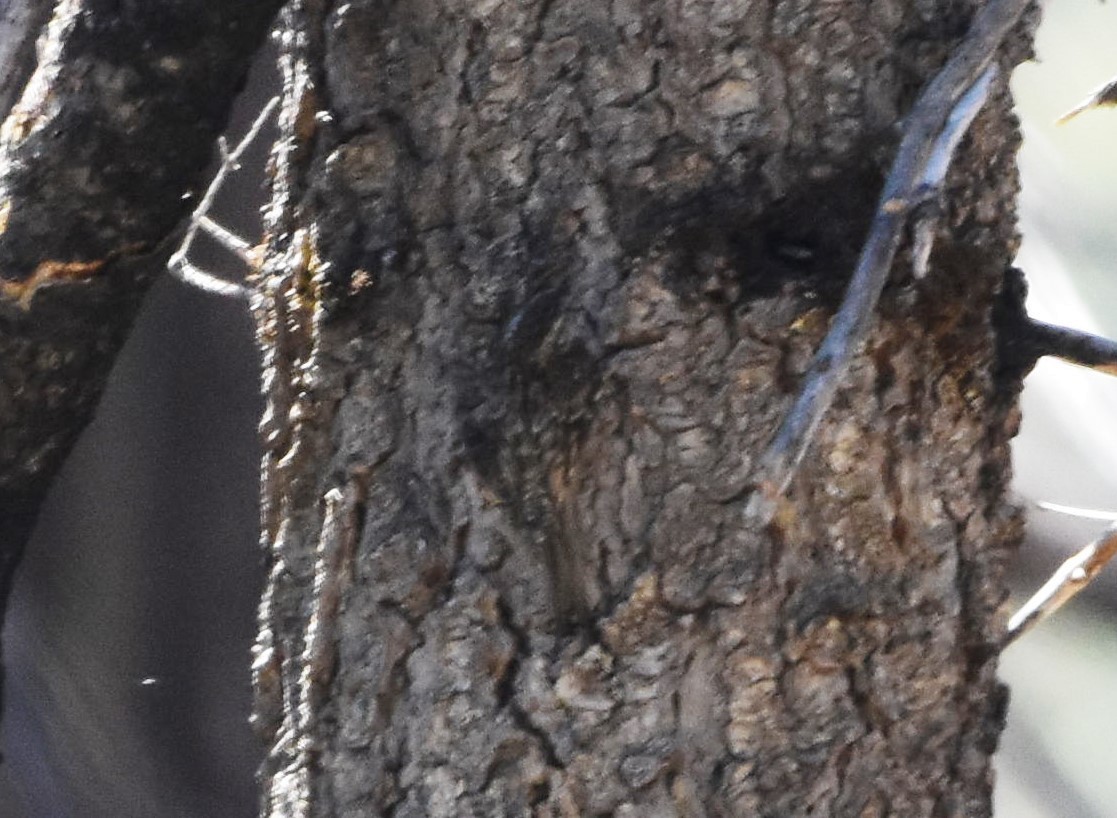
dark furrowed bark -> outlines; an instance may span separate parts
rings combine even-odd
[[[38,67],[0,134],[0,619],[13,573],[46,490],[81,429],[88,423],[112,363],[147,286],[172,249],[174,226],[192,207],[186,195],[197,190],[232,101],[279,4],[274,0],[235,3],[170,1],[137,3],[61,1],[40,46]]]
[[[960,150],[928,279],[916,283],[899,263],[870,340],[854,362],[810,455],[772,522],[762,528],[742,514],[752,468],[791,400],[856,255],[907,105],[965,30],[969,15],[955,4],[570,3],[305,3],[292,10],[286,123],[295,137],[279,170],[273,243],[257,306],[271,402],[265,425],[265,542],[274,560],[256,659],[259,728],[275,743],[264,775],[266,815],[986,815],[1005,695],[994,678],[1004,566],[1018,537],[1018,517],[1004,499],[1017,380],[998,376],[991,310],[1014,247],[1015,132],[1003,79]],[[1003,56],[1006,69],[1026,53],[1023,31]]]

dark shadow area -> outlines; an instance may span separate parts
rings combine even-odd
[[[175,818],[189,816],[252,816],[258,807],[254,776],[264,750],[247,725],[251,706],[249,663],[263,570],[258,544],[258,449],[255,430],[261,411],[258,359],[246,304],[196,292],[167,276],[156,284],[120,357],[99,410],[52,489],[16,581],[4,636],[7,667],[0,774],[0,818]],[[264,162],[272,134],[266,132],[219,198],[213,217],[252,242],[258,238]],[[243,132],[276,86],[273,53],[263,54],[229,127],[231,143]],[[201,245],[195,261],[232,279],[244,275],[236,261]]]

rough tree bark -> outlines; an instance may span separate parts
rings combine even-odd
[[[948,176],[945,215],[927,279],[914,282],[901,258],[869,341],[860,352],[779,514],[763,529],[742,513],[753,467],[791,398],[851,269],[906,109],[967,28],[973,1],[492,0],[397,3],[300,0],[285,12],[285,100],[266,255],[254,305],[265,362],[263,541],[273,561],[254,664],[258,726],[272,748],[263,773],[265,815],[979,816],[991,813],[991,765],[1007,698],[995,676],[1006,564],[1019,537],[1019,518],[1005,498],[1020,371],[1000,363],[993,308],[1013,254],[1016,132],[1005,78],[1028,51],[1025,25],[998,56],[1003,72]]]

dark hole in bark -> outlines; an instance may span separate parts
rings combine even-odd
[[[682,299],[711,298],[739,302],[777,294],[788,284],[816,293],[825,303],[838,303],[856,261],[858,245],[851,237],[865,237],[880,184],[880,174],[874,165],[864,161],[821,181],[810,181],[758,211],[756,190],[733,188],[707,188],[671,201],[649,201],[646,191],[629,191],[618,194],[629,203],[620,233],[625,249],[633,256],[649,255],[663,258],[670,273],[666,284]],[[721,279],[725,286],[711,284]]]
[[[862,610],[869,600],[862,582],[852,575],[835,570],[830,572],[814,574],[792,595],[786,604],[788,619],[793,622],[797,631],[803,633],[813,621],[831,616],[843,616]]]

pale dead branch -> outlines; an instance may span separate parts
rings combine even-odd
[[[1113,522],[1117,522],[1117,512],[1104,510],[1088,509],[1042,501],[1038,501],[1035,505],[1044,510],[1081,518]]]
[[[213,221],[208,215],[216,196],[229,175],[239,169],[239,160],[259,135],[267,121],[277,108],[279,101],[278,97],[271,99],[261,110],[249,129],[231,154],[222,140],[220,144],[222,160],[207,189],[191,216],[181,245],[168,261],[168,270],[178,279],[191,286],[206,292],[228,297],[247,298],[249,292],[248,288],[214,275],[194,265],[188,258],[198,231],[204,232],[246,264],[251,264],[251,244]]]
[[[1117,78],[1114,78],[1094,91],[1084,100],[1062,115],[1056,120],[1056,124],[1064,124],[1081,113],[1096,108],[1117,105]]]
[[[1117,553],[1117,524],[1109,527],[1103,536],[1093,542],[1063,563],[1052,576],[1010,619],[1001,645],[1003,649],[1060,608],[1088,585]]]

